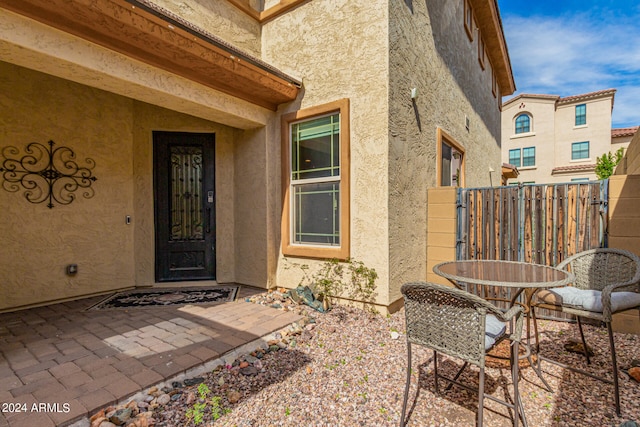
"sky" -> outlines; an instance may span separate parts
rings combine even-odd
[[[504,30],[517,90],[513,96],[526,93],[571,96],[612,88],[616,89],[611,127],[620,128],[640,125],[640,0],[498,0]],[[512,96],[503,98],[506,102]]]

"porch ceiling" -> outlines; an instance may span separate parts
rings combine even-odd
[[[301,86],[299,82],[264,63],[243,53],[213,36],[148,1],[125,0],[0,0],[1,7],[141,61],[228,94],[275,111],[277,106],[295,99]]]

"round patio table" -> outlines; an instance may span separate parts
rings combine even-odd
[[[516,304],[522,304],[527,318],[527,328],[529,332],[529,309],[532,297],[539,289],[563,286],[575,281],[575,274],[549,266],[522,262],[499,260],[461,260],[440,263],[432,268],[435,273],[447,279],[458,288],[462,289],[462,283],[494,287],[502,287],[514,289],[509,301],[499,298],[485,298],[489,300],[505,301],[510,303],[510,307]],[[526,343],[521,343],[526,353],[519,358],[527,358],[531,366],[545,385],[548,391],[553,391],[542,375],[539,363],[534,363],[531,356],[530,335],[528,331]],[[517,301],[518,297],[526,290],[526,297],[523,303]],[[537,329],[535,338],[538,343]]]
[[[515,261],[493,260],[459,260],[440,263],[432,268],[435,273],[446,278],[456,286],[460,288],[460,283],[467,283],[479,285],[504,287],[516,289],[511,299],[511,306],[515,303],[519,295],[526,289],[532,289],[525,305],[527,312],[531,297],[536,289],[564,286],[574,281],[575,277],[572,273],[549,266]]]

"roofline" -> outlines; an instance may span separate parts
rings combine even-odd
[[[612,109],[613,107],[613,100],[617,90],[612,88],[613,89],[608,89],[597,91],[576,95],[572,95],[564,97],[558,95],[538,94],[520,94],[502,103],[503,108],[519,100],[527,98],[544,99],[555,101],[556,106],[594,99],[612,96]]]
[[[617,90],[613,88],[597,91],[576,95],[569,96],[558,99],[558,104],[564,104],[576,102],[584,100],[593,99],[611,96],[614,99],[615,94]],[[613,99],[611,103],[613,104]]]
[[[514,94],[516,87],[509,55],[508,49],[505,38],[497,0],[469,0],[472,6],[477,23],[483,37],[487,53],[495,72],[501,95],[506,96]]]

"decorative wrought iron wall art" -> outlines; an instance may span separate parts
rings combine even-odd
[[[77,190],[83,189],[82,193],[83,197],[88,199],[94,197],[94,189],[90,186],[98,179],[91,174],[96,162],[86,157],[86,167],[80,167],[75,160],[76,155],[70,148],[61,146],[54,149],[55,142],[49,141],[48,146],[35,142],[28,144],[22,157],[18,148],[9,146],[2,149],[3,160],[0,169],[3,180],[2,187],[6,190],[12,192],[19,192],[21,187],[25,190],[24,195],[28,202],[36,204],[46,202],[49,208],[54,208],[54,202],[63,205],[68,205],[75,199]]]

